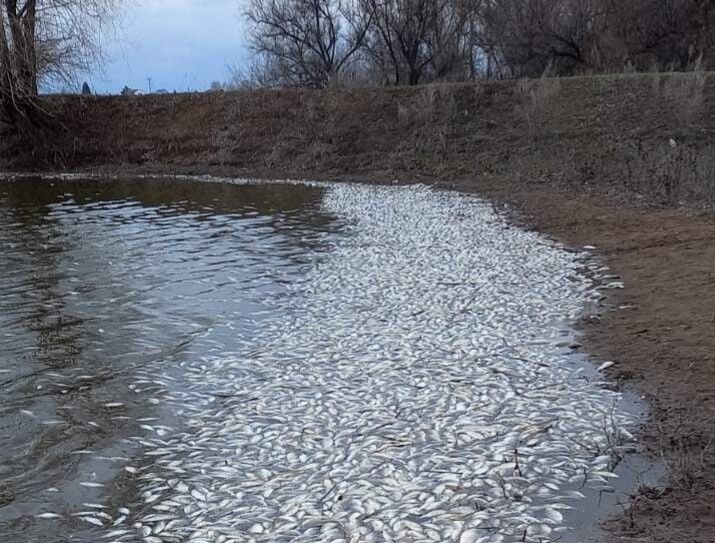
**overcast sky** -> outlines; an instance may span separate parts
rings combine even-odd
[[[132,88],[148,90],[148,78],[152,78],[151,89],[166,89],[170,91],[205,90],[213,80],[224,81],[229,77],[228,65],[239,65],[245,62],[247,57],[243,33],[243,22],[241,16],[241,0],[129,0],[121,18],[116,39],[108,39],[105,48],[109,58],[101,73],[92,74],[88,79],[93,89],[100,93],[117,93],[126,85]]]

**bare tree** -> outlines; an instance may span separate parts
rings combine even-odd
[[[245,15],[251,25],[249,36],[252,49],[258,54],[259,64],[255,69],[262,70],[264,78],[276,85],[322,88],[336,84],[347,66],[356,60],[371,22],[370,18],[357,8],[355,0],[251,0]]]
[[[249,20],[253,23],[252,42],[258,55],[250,78],[257,84],[324,87],[343,78],[351,83],[414,84],[439,80],[537,77],[543,74],[564,75],[618,71],[626,66],[638,69],[683,69],[696,59],[702,59],[704,67],[715,68],[715,0],[303,0],[250,0]]]
[[[40,81],[59,83],[75,82],[74,75],[93,66],[100,57],[100,32],[110,21],[116,7],[121,0],[0,0],[0,121],[16,125],[23,122],[35,123],[39,109],[37,98]]]
[[[656,68],[682,70],[698,57],[703,57],[706,64],[715,52],[715,0],[641,0],[637,2],[621,2],[611,0],[612,20],[611,31],[607,37],[611,48],[609,56],[617,61],[627,61],[632,63],[636,69],[645,70]]]
[[[435,51],[431,37],[439,16],[448,4],[450,0],[362,0],[363,11],[370,14],[373,24],[367,44],[367,48],[375,62],[391,71],[391,82],[398,85],[404,83],[415,85],[424,79],[426,69],[434,58]]]
[[[428,75],[431,80],[466,80],[475,78],[474,36],[478,26],[478,15],[482,0],[452,0],[442,4],[442,8],[438,11],[431,30],[430,37],[431,47],[433,52]]]
[[[3,0],[0,10],[0,94],[1,118],[11,121],[18,115],[26,116],[28,108],[27,97],[33,97],[37,95],[37,63],[35,43],[37,16],[37,4],[35,0],[29,0],[20,6],[15,0]]]
[[[481,10],[481,33],[479,38],[481,47],[496,57],[496,62],[509,71],[508,77],[538,77],[548,69],[556,75],[569,75],[591,68],[598,52],[597,41],[605,30],[609,12],[604,2],[597,0],[485,0]]]

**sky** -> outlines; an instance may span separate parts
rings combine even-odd
[[[230,76],[228,66],[242,66],[248,57],[243,32],[245,26],[241,16],[242,0],[127,0],[118,22],[118,29],[105,39],[104,49],[108,57],[102,69],[85,77],[96,93],[118,93],[125,86],[148,91],[150,77],[152,90],[165,89],[169,91],[206,90],[213,81],[226,81]]]

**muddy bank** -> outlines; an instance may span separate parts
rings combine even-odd
[[[477,190],[500,201],[511,203],[524,223],[569,243],[595,245],[613,272],[620,276],[626,288],[615,293],[609,301],[613,308],[599,317],[582,322],[586,340],[583,349],[601,358],[616,362],[609,372],[614,380],[643,394],[651,406],[651,416],[640,436],[651,455],[663,460],[670,469],[670,479],[664,488],[655,489],[644,487],[636,494],[633,507],[608,523],[612,541],[684,542],[715,542],[715,372],[715,221],[711,218],[689,216],[680,212],[647,210],[615,205],[601,199],[545,190],[506,191],[465,182],[456,185],[463,190]]]

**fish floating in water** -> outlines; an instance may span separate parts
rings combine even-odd
[[[633,438],[628,429],[638,422],[633,414],[618,409],[620,395],[584,378],[590,368],[573,355],[574,325],[586,305],[599,301],[598,282],[609,272],[588,253],[573,253],[533,232],[505,227],[490,205],[472,197],[420,187],[378,187],[324,184],[322,211],[342,224],[322,240],[327,249],[307,259],[302,273],[276,295],[267,294],[263,302],[270,310],[252,340],[230,354],[217,350],[199,360],[182,361],[180,372],[160,364],[139,366],[134,373],[132,402],[145,402],[171,413],[180,422],[168,428],[143,417],[131,442],[141,451],[126,468],[138,488],[137,500],[107,518],[94,514],[81,518],[105,527],[104,537],[128,543],[332,542],[449,541],[460,543],[508,543],[559,540],[569,531],[569,511],[586,490],[609,490],[611,454]],[[605,288],[621,288],[612,281]]]

